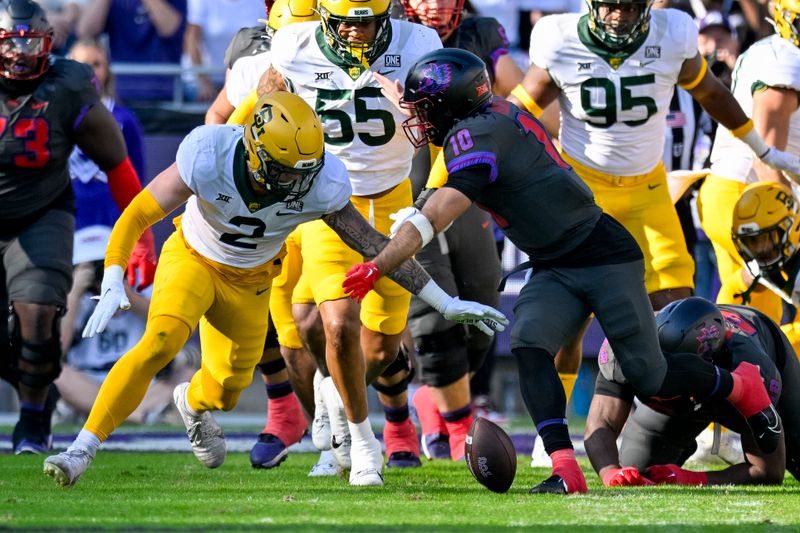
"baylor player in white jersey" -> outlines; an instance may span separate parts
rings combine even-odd
[[[664,120],[675,83],[682,86],[704,107],[711,117],[728,127],[768,164],[792,170],[800,169],[800,158],[766,145],[727,88],[716,79],[697,50],[697,31],[687,15],[668,9],[651,12],[651,0],[589,0],[589,13],[585,15],[554,15],[540,19],[531,35],[531,65],[522,83],[513,90],[510,99],[539,117],[546,106],[557,99],[561,110],[562,122],[560,136],[564,158],[593,191],[598,205],[628,228],[645,255],[645,282],[654,309],[659,309],[670,301],[689,296],[693,285],[694,263],[687,251],[679,222],[666,186],[666,173],[660,159],[664,141]],[[582,348],[578,338],[563,348],[558,367],[561,374],[577,372]]]
[[[354,205],[376,229],[388,236],[392,222],[389,216],[412,203],[409,175],[414,150],[402,132],[401,122],[407,117],[383,95],[377,77],[384,76],[392,82],[403,83],[410,68],[425,53],[442,47],[438,34],[425,26],[389,19],[390,0],[320,0],[321,24],[304,23],[283,27],[272,39],[272,66],[265,85],[272,89],[285,88],[300,95],[319,113],[325,132],[326,149],[341,158],[350,173]],[[408,363],[404,357],[398,357],[401,335],[407,320],[410,295],[394,283],[381,281],[359,307],[348,299],[340,286],[350,265],[362,261],[335,234],[317,222],[302,228],[303,283],[308,284],[321,316],[329,348],[339,342],[356,344],[360,321],[360,342],[366,361],[366,378],[375,386],[386,413],[384,433],[389,467],[420,467],[418,435],[408,415],[407,392]],[[328,355],[327,366],[337,384],[326,378],[321,385],[331,418],[332,443],[347,442],[345,414],[351,422],[367,415],[366,399],[351,394],[362,378],[349,369],[357,362],[332,361]],[[347,325],[342,333],[331,328],[342,321]],[[301,325],[301,337],[309,329]],[[337,454],[341,465],[348,462]]]
[[[101,442],[137,407],[154,375],[174,357],[199,323],[203,359],[201,368],[190,381],[177,386],[173,394],[196,457],[209,469],[222,465],[227,450],[222,432],[211,415],[212,410],[231,410],[250,381],[262,353],[267,330],[270,281],[279,273],[284,252],[283,240],[300,222],[319,216],[365,257],[374,257],[389,240],[369,226],[349,202],[349,184],[342,166],[334,156],[324,156],[322,127],[316,114],[300,97],[284,92],[260,99],[244,130],[227,126],[200,126],[179,148],[176,162],[156,177],[133,201],[114,226],[109,241],[99,302],[83,333],[86,338],[102,332],[115,312],[130,307],[123,288],[122,273],[133,245],[145,229],[188,200],[187,213],[163,247],[145,332],[140,342],[118,361],[107,375],[85,427],[67,451],[45,460],[44,471],[62,485],[72,485],[89,466]],[[492,308],[447,297],[416,262],[409,261],[391,275],[400,285],[428,300],[452,319],[502,330],[507,320]],[[350,426],[355,453],[349,482],[355,485],[382,485],[382,450],[366,418]],[[365,380],[361,375],[361,393],[365,396]]]
[[[711,173],[701,187],[698,204],[702,225],[714,246],[722,286],[717,298],[718,303],[746,304],[757,308],[779,324],[782,316],[781,299],[776,293],[759,284],[751,285],[752,278],[731,238],[732,223],[735,218],[733,208],[749,184],[761,181],[788,184],[788,180],[780,173],[760,163],[747,148],[726,128],[720,127],[717,132],[711,157],[712,163]],[[773,5],[772,17],[777,33],[754,44],[739,58],[734,69],[732,90],[737,100],[752,118],[756,128],[767,141],[792,153],[800,153],[800,115],[798,111],[800,84],[800,41],[795,25],[800,13],[800,3],[790,0],[778,0]],[[754,215],[743,210],[739,218],[742,222]],[[796,334],[788,331],[794,344]]]

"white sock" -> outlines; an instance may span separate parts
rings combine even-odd
[[[93,453],[101,446],[101,442],[97,436],[91,432],[85,429],[82,429],[70,447],[70,448],[77,447],[83,448]]]
[[[353,447],[359,445],[364,446],[372,442],[375,438],[368,417],[359,423],[348,421],[348,428],[349,426]]]
[[[331,376],[322,379],[320,386],[320,388],[330,399],[334,399],[337,403],[337,407],[341,409],[344,407],[343,402],[339,393]]]

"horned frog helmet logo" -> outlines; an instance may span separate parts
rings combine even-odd
[[[450,85],[453,77],[452,72],[452,68],[450,64],[440,64],[433,63],[425,65],[421,71],[422,81],[418,90],[425,93],[431,94],[435,94],[446,91]]]

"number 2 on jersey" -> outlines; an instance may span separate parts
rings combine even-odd
[[[240,227],[245,226],[253,227],[253,231],[249,234],[239,233],[225,233],[220,236],[220,241],[235,247],[247,249],[255,249],[258,245],[241,241],[241,239],[248,238],[258,239],[263,237],[266,229],[265,222],[257,218],[237,216],[231,219],[229,223]]]
[[[615,83],[611,79],[598,77],[585,80],[580,87],[581,104],[591,124],[601,128],[609,127],[618,121],[618,112],[617,91]],[[645,107],[646,114],[644,118],[635,120],[624,120],[623,123],[632,127],[641,125],[647,122],[651,116],[657,112],[656,100],[648,96],[633,96],[631,88],[655,83],[655,74],[624,77],[620,78],[620,97],[619,108],[620,112],[628,111],[636,108]],[[596,97],[602,93],[602,100]]]
[[[41,168],[48,162],[50,153],[48,148],[49,134],[49,129],[47,120],[42,118],[21,118],[13,124],[13,138],[24,140],[24,150],[22,154],[18,154],[14,156],[14,164],[19,167],[24,168]],[[0,138],[5,134],[8,123],[8,117],[0,117]]]

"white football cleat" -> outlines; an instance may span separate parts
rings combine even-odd
[[[338,464],[344,469],[351,469],[351,438],[348,423],[341,398],[331,377],[323,378],[320,388],[324,402],[328,412],[331,434],[330,441],[330,446],[334,453]]]
[[[66,451],[53,456],[47,457],[44,462],[44,466],[43,470],[46,475],[52,478],[60,485],[64,487],[70,487],[74,485],[80,477],[88,468],[94,458],[96,451],[81,447],[76,447],[70,446]]]
[[[380,442],[373,435],[371,440],[353,445],[351,452],[352,462],[352,466],[349,478],[350,485],[357,486],[381,486],[384,484],[382,474],[383,463],[384,459]]]
[[[531,456],[531,467],[536,468],[542,467],[547,468],[552,468],[552,461],[545,449],[542,439],[537,434]]]
[[[315,447],[322,451],[331,449],[331,430],[328,412],[321,389],[321,385],[323,378],[318,370],[314,376],[313,385],[314,383],[314,392],[315,408],[311,431],[312,441]]]
[[[726,428],[721,428],[718,453],[714,453],[713,449],[714,441],[714,434],[713,425],[710,425],[701,432],[697,437],[697,449],[694,454],[689,457],[686,461],[704,465],[732,465],[744,462],[744,456],[742,448],[740,435]]]
[[[226,454],[226,445],[223,432],[208,410],[200,415],[192,413],[188,403],[186,394],[190,383],[186,382],[176,386],[173,392],[173,398],[178,411],[185,425],[190,443],[194,454],[201,463],[209,468],[217,468],[223,464]]]
[[[332,450],[323,450],[320,454],[319,460],[311,469],[308,474],[309,477],[327,477],[339,475],[342,471],[342,469],[337,462],[335,455]]]

